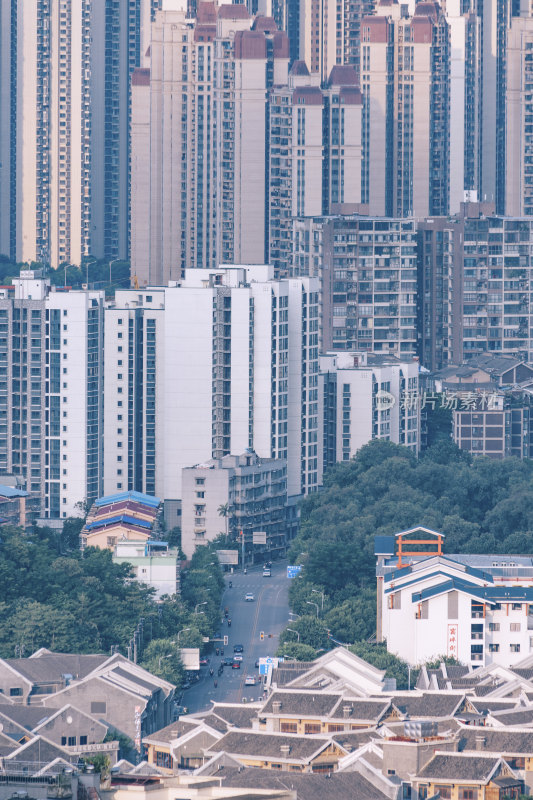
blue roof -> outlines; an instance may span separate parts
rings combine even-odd
[[[393,555],[395,551],[395,536],[381,536],[379,535],[374,537],[374,555]]]
[[[436,553],[416,561],[416,565],[419,565],[428,560],[434,558],[438,558],[453,564],[457,564],[460,568],[462,572],[479,578],[480,580],[493,582],[493,577],[490,572],[485,572],[466,565],[461,562],[455,560],[444,554],[439,555]],[[408,566],[393,571],[384,577],[385,582],[389,583],[405,575],[409,574],[412,570],[412,565],[406,565]]]
[[[402,589],[427,579],[441,575],[443,579],[447,578],[450,580],[461,580],[460,578],[456,578],[443,570],[438,570],[428,574],[416,575],[409,581],[393,587],[392,586],[385,589],[385,594],[397,592]],[[479,586],[474,584],[467,581],[463,581],[470,586]]]
[[[0,496],[9,498],[16,497],[27,497],[29,493],[24,490],[9,486],[5,485],[0,485]]]
[[[98,507],[109,505],[126,500],[132,500],[138,503],[146,505],[150,507],[156,508],[160,505],[161,501],[159,498],[136,491],[126,491],[96,499],[94,504]]]
[[[533,587],[514,587],[500,586],[480,587],[466,581],[459,579],[451,579],[436,586],[424,589],[420,592],[412,594],[412,602],[419,602],[434,596],[454,590],[462,591],[488,603],[523,602],[533,602]]]
[[[112,517],[94,521],[86,525],[86,530],[90,531],[98,528],[102,528],[121,523],[122,522],[131,524],[148,529],[151,529],[152,526],[151,522],[134,517],[126,514],[123,514]]]

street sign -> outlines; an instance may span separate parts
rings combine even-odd
[[[252,534],[252,544],[266,545],[267,541],[266,536],[266,532],[262,531],[254,531]]]
[[[287,566],[287,578],[292,579],[297,577],[301,571],[302,569],[302,565],[291,565]]]

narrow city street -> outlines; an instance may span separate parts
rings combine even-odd
[[[241,702],[243,697],[250,701],[262,697],[262,688],[259,678],[259,669],[254,666],[258,658],[276,654],[280,635],[288,620],[288,591],[290,582],[286,576],[286,561],[273,563],[270,578],[262,576],[262,567],[251,568],[245,576],[241,571],[231,575],[226,575],[226,587],[222,600],[221,624],[219,630],[222,636],[228,636],[228,645],[223,647],[224,655],[216,656],[214,649],[210,656],[210,665],[201,667],[200,680],[184,692],[182,702],[191,713],[208,707],[211,701]],[[218,676],[217,671],[224,658],[233,656],[233,647],[239,643],[244,649],[240,670],[225,665],[222,675]],[[255,686],[245,686],[246,676],[255,676],[257,682]],[[227,624],[223,611],[227,606],[232,626]],[[254,601],[245,601],[246,593],[253,593]],[[215,670],[213,678],[208,674],[211,667]],[[264,632],[264,640],[259,637]],[[229,588],[230,579],[233,585]],[[218,685],[214,685],[215,678]]]

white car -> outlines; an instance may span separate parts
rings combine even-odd
[[[233,660],[234,661],[238,661],[242,662],[243,661],[243,657],[241,653],[234,653]]]
[[[254,594],[250,592],[245,595],[245,601],[249,602],[254,601]]]
[[[245,685],[248,686],[255,686],[256,684],[256,680],[255,676],[248,675],[245,680]]]

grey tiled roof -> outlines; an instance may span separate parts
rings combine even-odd
[[[43,655],[35,658],[5,659],[6,663],[32,683],[60,682],[63,675],[68,674],[82,678],[103,664],[110,656],[101,654],[97,655],[62,654],[55,653],[47,655]]]
[[[346,719],[352,721],[358,720],[363,721],[377,721],[390,706],[390,700],[379,701],[377,700],[354,700],[343,698],[332,716],[336,719]],[[345,706],[351,706],[351,712],[345,717],[343,710]]]
[[[302,716],[309,716],[320,717],[330,715],[332,711],[340,700],[341,695],[337,694],[323,694],[319,692],[307,691],[302,692],[274,692],[263,707],[262,713],[274,713],[274,703],[281,702],[281,715],[292,714],[296,714]]]
[[[371,728],[358,731],[333,733],[332,739],[342,747],[349,752],[356,750],[373,739],[378,739],[380,738],[375,729]]]
[[[393,705],[403,714],[407,715],[411,718],[427,718],[452,716],[463,699],[463,695],[457,694],[434,693],[436,694],[426,693],[420,696],[396,696],[392,698]]]
[[[470,698],[471,704],[475,707],[478,712],[483,713],[505,710],[511,711],[517,706],[516,699],[510,702],[509,701],[487,700],[474,698]]]
[[[233,726],[241,728],[247,728],[251,727],[252,720],[257,719],[258,708],[253,706],[236,707],[230,705],[214,704],[211,710],[213,714],[215,714]]]
[[[307,761],[322,747],[328,744],[328,739],[311,736],[296,736],[268,734],[251,731],[231,731],[210,747],[211,752],[219,752],[224,751],[230,754],[244,755],[269,759],[292,760],[300,760]],[[288,755],[282,754],[281,746],[289,745],[291,749]]]
[[[29,731],[33,730],[36,726],[54,714],[57,709],[55,708],[17,705],[5,704],[0,704],[0,715],[3,715]]]
[[[144,738],[163,743],[169,743],[178,738],[197,726],[195,723],[180,719]]]
[[[493,756],[436,754],[418,773],[418,778],[450,780],[477,781],[481,783],[486,782],[500,758]]]
[[[533,709],[527,709],[525,710],[502,712],[495,712],[493,717],[506,726],[516,726],[531,725],[533,722]]]
[[[491,729],[485,726],[471,729],[467,728],[460,731],[459,738],[459,751],[475,751],[481,743],[483,752],[500,753],[507,755],[533,754],[533,731],[511,731],[500,729]]]
[[[224,734],[228,729],[228,724],[223,720],[219,717],[211,713],[202,718],[205,723],[210,727]]]
[[[222,785],[228,787],[270,790],[283,790],[296,791],[297,800],[322,800],[328,796],[335,797],[335,800],[386,800],[386,796],[370,783],[360,774],[356,772],[335,772],[329,777],[319,774],[300,774],[250,768],[244,768],[240,773],[237,769],[225,768],[216,773],[218,777],[222,777],[223,781]]]

